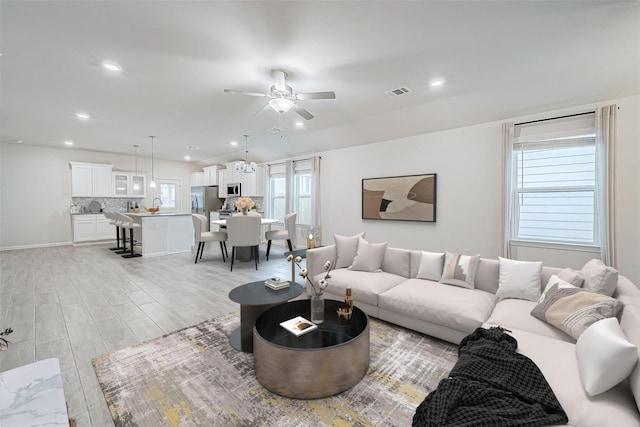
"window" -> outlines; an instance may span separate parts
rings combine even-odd
[[[295,162],[294,210],[297,214],[296,221],[297,224],[308,225],[312,225],[312,191],[311,187],[312,183],[311,165],[311,161],[307,160]]]
[[[555,244],[598,245],[598,216],[596,212],[596,175],[595,120],[592,113],[569,117],[515,125],[510,166],[511,210],[510,214],[511,240],[543,242]]]
[[[286,189],[285,164],[280,165],[271,165],[269,168],[267,214],[269,218],[277,219],[283,223],[286,212]]]
[[[179,194],[180,182],[177,180],[164,180],[156,179],[157,185],[155,192],[155,197],[161,200],[161,207],[163,211],[177,212],[180,208],[179,203],[179,198],[176,196]],[[157,200],[156,202],[156,206],[158,206]]]

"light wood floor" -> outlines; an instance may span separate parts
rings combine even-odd
[[[161,257],[124,259],[108,249],[114,243],[78,247],[66,246],[0,252],[0,329],[10,327],[15,331],[7,338],[12,342],[7,351],[0,352],[0,372],[54,356],[60,361],[70,416],[76,418],[79,426],[114,426],[91,363],[93,357],[135,344],[231,311],[239,311],[239,305],[229,300],[228,292],[240,284],[275,276],[290,279],[291,266],[283,257],[284,248],[276,246],[274,241],[268,263],[262,246],[258,272],[253,262],[236,262],[231,273],[229,261],[223,264],[218,245],[209,244],[201,260],[194,264],[195,252]]]

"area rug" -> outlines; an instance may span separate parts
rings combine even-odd
[[[240,352],[231,347],[227,338],[239,324],[238,313],[230,313],[143,343],[92,359],[94,368],[116,426],[183,426],[410,426],[417,406],[449,372],[457,360],[457,346],[371,318],[370,337],[370,367],[364,379],[351,389],[332,397],[314,400],[299,400],[282,397],[265,389],[255,378],[252,354]]]

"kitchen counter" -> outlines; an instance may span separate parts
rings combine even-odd
[[[194,234],[193,225],[190,213],[159,213],[153,214],[145,212],[138,213],[126,213],[132,218],[135,223],[141,224],[141,227],[134,229],[134,239],[141,243],[143,257],[150,257],[166,255],[178,253],[189,252],[194,244]]]

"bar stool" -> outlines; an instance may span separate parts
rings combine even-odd
[[[123,230],[123,238],[126,234],[126,231],[128,228],[129,232],[130,252],[121,256],[124,258],[128,258],[141,257],[142,255],[138,253],[134,253],[134,228],[140,228],[142,224],[135,223],[132,218],[124,214],[120,213],[113,213],[121,220],[120,226]],[[126,248],[126,242],[125,245]]]
[[[117,246],[115,247],[109,248],[110,250],[115,251],[120,251],[127,248],[125,248],[124,239],[123,241],[123,245],[121,248],[120,243],[120,223],[119,219],[114,216],[112,212],[109,212],[105,211],[104,214],[105,217],[110,220],[110,224],[115,226],[116,230],[116,236]]]

